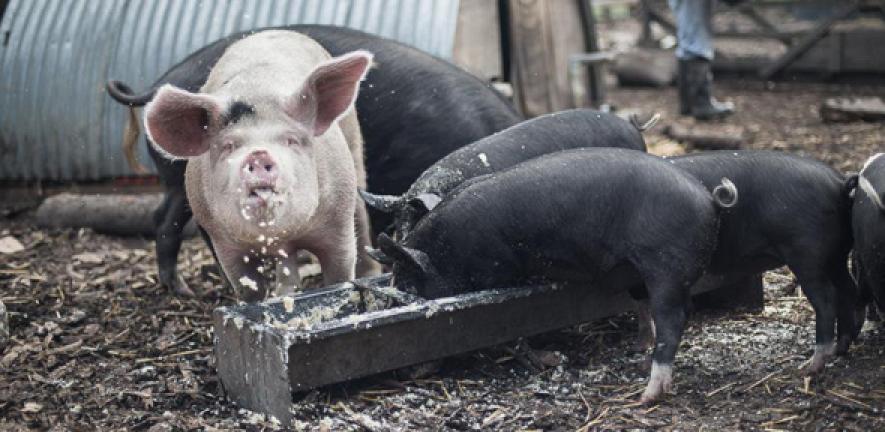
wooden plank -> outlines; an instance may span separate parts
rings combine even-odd
[[[885,44],[885,30],[879,29],[847,29],[833,31],[788,66],[784,71],[803,73],[849,73],[880,74],[885,73],[885,56],[870,56],[869,51],[869,46],[880,46]],[[716,70],[747,72],[759,71],[763,67],[773,61],[770,57],[730,57],[723,55],[715,57],[714,66]]]
[[[846,18],[859,10],[859,6],[857,2],[853,1],[846,2],[835,12],[831,16],[817,24],[814,29],[801,39],[796,42],[790,49],[779,58],[761,70],[759,76],[765,79],[769,79],[787,67],[829,33],[835,23]]]
[[[880,121],[885,120],[885,103],[880,97],[867,97],[865,98],[829,98],[825,100],[820,109],[820,115],[825,122],[838,122],[863,120],[868,121]]]
[[[749,3],[745,3],[738,5],[736,9],[743,15],[752,20],[761,30],[772,33],[777,33],[779,32],[778,28],[762,15]]]
[[[501,43],[501,34],[498,24],[499,20],[497,0],[473,0],[459,2],[458,20],[453,49],[453,61],[459,66],[488,82],[495,78],[502,78]]]
[[[689,144],[698,149],[713,150],[731,150],[740,148],[745,141],[744,130],[741,126],[710,124],[698,124],[688,127],[675,123],[669,126],[665,131],[666,135],[675,140]]]
[[[512,68],[515,99],[522,112],[529,117],[575,107],[572,99],[568,70],[570,55],[585,51],[579,15],[576,2],[572,0],[509,0],[508,5],[510,13]],[[586,80],[584,71],[579,79]]]
[[[870,47],[880,47],[885,46],[885,30],[881,29],[859,29],[847,31],[842,35],[841,54],[841,72],[885,73],[885,56],[879,55],[871,55],[870,51]]]

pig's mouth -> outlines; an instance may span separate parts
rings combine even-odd
[[[258,187],[250,190],[249,198],[254,199],[259,199],[265,202],[269,201],[275,193],[274,189],[271,187]]]
[[[248,193],[245,200],[245,204],[250,207],[256,208],[261,207],[266,207],[270,206],[272,200],[277,192],[273,186],[268,184],[258,184],[248,188]]]

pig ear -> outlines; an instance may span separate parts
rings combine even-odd
[[[409,204],[420,211],[422,215],[426,214],[435,208],[442,200],[438,195],[430,193],[421,193],[416,196],[409,201]]]
[[[385,256],[397,263],[419,270],[426,274],[432,273],[432,266],[428,255],[420,250],[409,248],[397,243],[386,234],[382,232],[377,239],[378,246]]]
[[[147,136],[160,150],[175,158],[184,158],[198,156],[209,150],[209,136],[217,130],[223,104],[215,97],[204,94],[192,93],[167,84],[159,89],[155,96],[145,109],[145,123]]]
[[[368,256],[379,263],[385,265],[392,265],[394,261],[388,256],[383,252],[381,250],[372,248],[368,246],[365,246],[365,251]]]
[[[314,136],[320,136],[340,117],[347,112],[355,100],[358,92],[359,85],[365,76],[371,64],[373,56],[367,51],[359,50],[334,58],[319,65],[313,70],[302,88],[286,102],[286,112],[297,121],[307,124]]]
[[[358,193],[366,204],[370,207],[385,213],[391,213],[395,211],[400,207],[402,197],[393,195],[378,195],[370,193],[358,187]]]

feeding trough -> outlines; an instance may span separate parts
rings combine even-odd
[[[214,311],[215,345],[218,372],[226,392],[239,406],[289,422],[292,393],[365,376],[502,343],[511,340],[622,313],[634,307],[632,301],[621,283],[607,283],[596,287],[548,285],[485,291],[432,300],[425,300],[389,287],[390,275],[383,275],[314,290],[287,297],[271,299],[263,303],[219,308]],[[695,294],[723,286],[722,279],[704,278],[693,288]]]

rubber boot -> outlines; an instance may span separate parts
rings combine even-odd
[[[680,114],[689,115],[700,120],[705,120],[727,116],[734,112],[734,105],[729,102],[719,102],[712,97],[712,84],[711,61],[700,58],[679,61],[680,107]]]
[[[677,83],[678,91],[680,115],[686,116],[690,115],[691,109],[689,98],[690,87],[687,80],[688,72],[687,61],[683,60],[679,60],[678,65]]]

